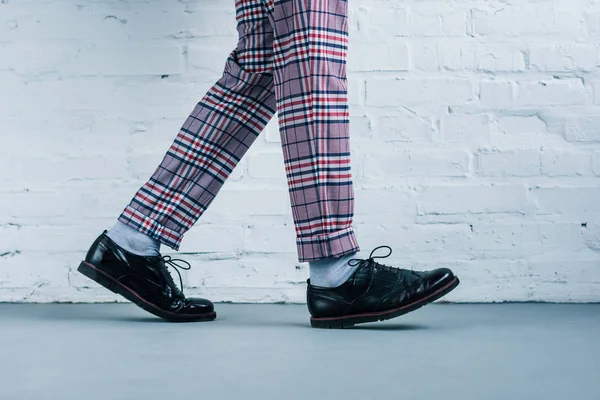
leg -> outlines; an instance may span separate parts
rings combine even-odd
[[[177,250],[183,235],[205,211],[235,166],[273,115],[275,107],[272,68],[272,29],[261,0],[239,0],[236,4],[240,42],[228,59],[223,76],[206,95],[188,118],[162,162],[149,181],[138,192],[119,218],[121,224],[138,235],[151,237]],[[186,298],[166,268],[173,268],[179,275],[179,285],[183,285],[178,269],[190,269],[189,263],[158,254],[158,249],[153,253],[131,251],[105,232],[93,244],[78,269],[84,275],[159,317],[174,321],[205,321],[216,319],[213,303],[206,299]]]
[[[273,89],[273,31],[261,0],[238,0],[236,4],[239,38],[238,46],[228,58],[223,76],[209,91],[189,116],[163,160],[147,183],[140,189],[120,216],[119,221],[128,225],[172,248],[177,250],[184,233],[191,228],[208,207],[234,168],[275,113],[275,97]]]
[[[354,196],[350,166],[349,125],[346,72],[347,38],[347,0],[265,0],[274,31],[274,77],[281,136],[292,207],[296,230],[299,261],[313,261],[355,253],[359,250],[352,226],[354,206]]]

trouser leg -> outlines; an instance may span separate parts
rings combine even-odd
[[[349,126],[346,68],[348,37],[347,0],[265,0],[274,31],[274,82],[283,151],[297,238],[299,261],[311,261],[353,253],[359,250],[352,226],[354,207],[354,196],[350,163]]]
[[[142,186],[118,219],[166,245],[177,250],[184,233],[190,229],[211,203],[234,168],[275,113],[275,97],[273,89],[273,31],[262,0],[242,0],[236,2],[236,16],[238,24],[239,44],[228,58],[223,75],[198,104],[187,119],[164,158],[148,182]]]

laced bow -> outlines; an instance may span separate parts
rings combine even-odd
[[[372,250],[372,251],[367,259],[352,259],[347,262],[351,266],[355,266],[363,264],[367,264],[368,265],[374,262],[375,259],[383,259],[388,257],[392,254],[392,250],[390,246],[384,245],[380,246],[379,246]],[[383,256],[373,256],[375,252],[382,248],[386,248],[390,251],[387,255]],[[376,263],[380,266],[381,264]]]
[[[386,245],[375,247],[372,251],[367,259],[352,259],[347,262],[351,266],[357,266],[370,265],[374,264],[380,268],[397,274],[402,272],[407,271],[418,277],[420,276],[413,270],[407,270],[393,267],[381,264],[374,261],[376,259],[381,259],[388,258],[392,253],[391,247]],[[374,256],[374,253],[378,250],[383,248],[386,249],[390,252],[386,255]]]
[[[182,278],[181,274],[179,270],[190,270],[191,268],[191,264],[184,260],[180,259],[174,259],[170,256],[166,255],[167,256],[162,256],[162,261],[164,262],[165,266],[169,266],[173,268],[177,273],[180,281],[180,286],[182,291],[183,289],[183,285]],[[185,265],[178,264],[178,262],[185,264]]]

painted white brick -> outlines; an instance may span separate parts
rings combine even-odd
[[[222,45],[220,46],[210,46],[192,45],[187,48],[188,65],[200,73],[205,73],[214,74],[220,76],[222,73],[226,63],[227,58],[233,49]]]
[[[584,245],[584,229],[579,222],[538,222],[536,223],[528,223],[522,224],[521,247],[522,254],[547,254],[550,252],[579,251],[583,249]]]
[[[600,202],[597,201],[600,197],[600,187],[553,186],[555,187],[537,187],[532,189],[532,195],[536,200],[539,214],[558,214],[556,215],[569,214],[596,215],[600,214]]]
[[[518,151],[485,151],[477,153],[477,173],[479,176],[494,177],[509,177],[513,176],[520,177],[537,176],[541,174],[540,155],[539,150],[520,150]]]
[[[376,39],[388,39],[392,37],[408,36],[408,14],[406,9],[399,4],[383,7],[377,7],[361,8],[357,13],[357,18],[360,28],[360,34],[364,33],[365,38]],[[354,37],[360,40],[356,35]]]
[[[364,81],[356,77],[353,78],[351,74],[348,74],[348,100],[350,106],[358,106],[364,103],[365,96]]]
[[[586,13],[585,18],[587,26],[587,30],[589,34],[593,36],[597,36],[600,35],[600,12],[598,11],[594,11]]]
[[[268,179],[275,179],[283,182],[286,178],[283,157],[283,153],[280,148],[275,151],[257,153],[250,155],[248,162],[248,174],[251,178]]]
[[[244,227],[244,251],[255,253],[296,253],[295,238],[295,231],[293,226],[255,226],[253,225]]]
[[[375,218],[384,217],[384,220],[395,220],[411,218],[416,214],[416,204],[413,198],[411,191],[407,189],[389,188],[383,188],[379,189],[371,188],[355,188],[355,214],[357,219],[361,219],[369,222]]]
[[[44,158],[19,158],[7,156],[0,158],[0,179],[3,183],[3,188],[23,189],[58,188],[68,182],[84,180],[101,180],[120,179],[128,177],[128,164],[125,158],[106,155],[83,158],[68,158],[64,157]]]
[[[237,224],[214,224],[201,222],[187,232],[181,244],[180,251],[187,253],[230,253],[234,254],[242,252],[243,247],[243,228]]]
[[[522,200],[524,196],[524,187],[516,185],[472,186],[456,185],[432,186],[424,187],[417,195],[417,201],[419,214],[462,214],[471,213],[475,214],[480,213],[517,213],[523,208],[522,204]]]
[[[269,121],[262,134],[265,138],[267,142],[277,143],[281,143],[281,138],[279,128],[278,117],[276,113],[273,118]]]
[[[600,176],[600,151],[596,151],[592,156],[593,168],[594,173],[598,176]]]
[[[482,105],[492,107],[500,108],[513,105],[514,101],[514,86],[513,82],[499,81],[487,81],[480,84],[480,100]]]
[[[405,71],[409,69],[410,65],[409,47],[403,43],[385,43],[381,44],[365,43],[357,43],[349,45],[348,60],[349,71]]]
[[[531,67],[541,71],[554,71],[558,72],[567,71],[588,71],[596,67],[599,61],[599,54],[597,46],[589,45],[555,45],[553,46],[531,46],[529,54],[529,62]]]
[[[470,228],[465,224],[431,224],[415,225],[395,224],[390,226],[386,225],[368,223],[356,226],[357,237],[362,238],[360,245],[362,250],[366,252],[382,243],[380,238],[388,236],[384,240],[395,250],[389,264],[405,263],[412,258],[420,258],[437,259],[467,251],[469,244]]]
[[[536,298],[541,296],[545,298],[556,299],[552,301],[587,302],[592,300],[595,296],[600,278],[600,258],[585,257],[584,259],[581,255],[574,254],[572,258],[550,259],[543,257],[533,259],[528,262],[531,278],[532,297]],[[569,268],[575,264],[578,268]]]
[[[498,9],[491,9],[484,11],[476,10],[473,14],[473,29],[476,36],[506,37],[555,35],[565,37],[574,37],[582,30],[581,16],[569,9],[554,9],[550,3],[529,3],[518,6],[512,5]]]
[[[487,254],[500,252],[501,253],[517,251],[521,241],[521,228],[520,224],[473,224],[471,243],[471,249],[475,252],[487,253]]]
[[[468,45],[452,43],[439,43],[438,48],[439,64],[441,68],[448,70],[471,70],[475,69],[477,64],[475,46],[473,45]]]
[[[587,176],[592,174],[592,161],[589,153],[583,152],[564,150],[550,150],[542,152],[542,157],[541,161],[542,165],[542,174],[550,176]]]
[[[166,75],[179,74],[183,72],[182,55],[182,50],[178,45],[156,44],[139,42],[125,45],[117,44],[96,43],[86,48],[79,49],[76,55],[70,59],[63,59],[64,64],[59,67],[58,72],[67,76],[82,75],[93,75],[97,76],[112,75]]]
[[[565,136],[566,140],[574,142],[600,142],[600,116],[589,115],[578,117],[570,117],[565,119]]]
[[[498,126],[501,134],[515,136],[529,136],[542,135],[547,133],[546,124],[539,117],[532,117],[509,116],[498,119]]]
[[[520,83],[517,87],[516,104],[523,106],[558,106],[581,105],[588,103],[589,99],[586,91],[581,80],[575,79],[569,79],[567,80],[559,80],[536,82],[526,82]]]
[[[378,154],[374,157],[365,160],[364,173],[367,179],[372,178],[372,179],[392,177],[419,176],[432,176],[463,177],[467,175],[469,168],[469,154],[464,151],[436,150],[410,150],[408,151],[398,152],[384,155]]]
[[[525,56],[524,52],[520,47],[512,45],[479,45],[476,50],[477,68],[480,70],[488,72],[517,72],[524,71],[526,67],[525,62]]]
[[[444,116],[441,121],[441,131],[443,141],[449,143],[459,143],[468,144],[472,143],[483,144],[490,142],[490,123],[487,115],[451,115],[449,116]]]
[[[411,9],[409,20],[409,31],[412,36],[466,36],[467,32],[467,18],[466,11],[462,10],[456,10],[449,8],[443,8],[431,7],[428,3],[422,4],[416,3]]]
[[[377,120],[378,128],[377,135],[387,142],[393,142],[397,141],[404,142],[426,142],[431,140],[432,123],[429,120],[410,115],[404,115],[406,116],[384,117]]]
[[[433,106],[442,105],[452,105],[463,104],[471,100],[473,96],[473,89],[472,85],[468,80],[460,79],[367,79],[367,106],[374,106],[388,107],[396,105],[429,105]]]
[[[497,259],[484,259],[475,261],[466,260],[448,261],[442,261],[434,263],[428,262],[417,262],[412,265],[413,269],[422,270],[445,267],[452,269],[460,277],[462,284],[467,283],[462,290],[453,292],[445,298],[450,301],[464,301],[470,298],[480,298],[485,302],[499,302],[507,300],[526,299],[532,298],[529,286],[518,282],[528,281],[528,266],[525,260]]]
[[[414,68],[418,70],[435,71],[439,69],[441,62],[437,60],[443,56],[438,54],[438,48],[436,45],[426,40],[425,41],[421,41],[412,44],[410,48],[411,52],[412,61]]]

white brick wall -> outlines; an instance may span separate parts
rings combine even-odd
[[[352,125],[353,167],[356,186],[356,229],[364,251],[385,243],[395,248],[391,263],[415,269],[451,266],[464,282],[448,299],[456,301],[600,301],[600,3],[587,0],[521,1],[487,0],[351,0],[349,78]],[[0,0],[0,301],[113,301],[116,297],[74,272],[88,245],[102,229],[107,228],[158,163],[187,114],[220,74],[226,57],[236,43],[233,0],[158,1],[154,0]],[[277,128],[274,120],[236,170],[202,221],[187,236],[181,249],[195,267],[187,274],[188,292],[226,301],[303,301],[307,266],[296,263],[294,235]]]

